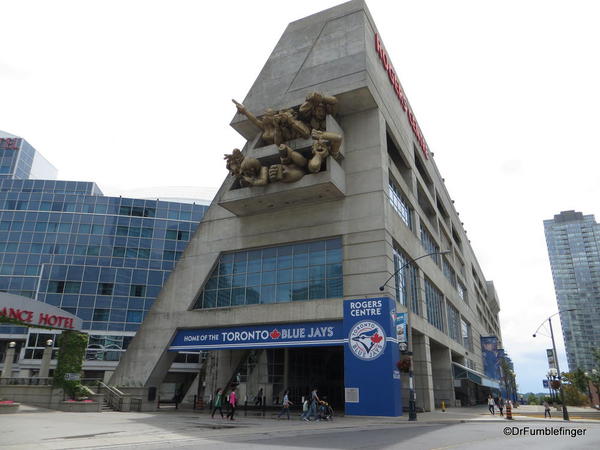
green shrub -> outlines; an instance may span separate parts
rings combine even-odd
[[[80,381],[69,381],[65,380],[65,374],[70,373],[80,374],[82,369],[83,362],[88,342],[88,334],[76,331],[69,330],[63,331],[59,338],[59,348],[57,362],[57,366],[54,372],[54,378],[53,382],[54,386],[63,388],[70,398],[77,398],[81,391],[81,385]],[[81,396],[87,396],[87,392]]]

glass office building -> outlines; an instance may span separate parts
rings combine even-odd
[[[552,219],[544,221],[545,233],[559,311],[571,309],[576,310],[561,313],[560,317],[566,349],[569,370],[581,369],[585,371],[590,370],[595,366],[591,349],[600,347],[600,226],[592,215],[584,215],[580,212],[572,211],[563,211]]]
[[[41,175],[53,175],[52,167],[23,139],[3,133],[0,138],[0,291],[32,298],[61,308],[83,319],[83,330],[91,335],[84,369],[101,373],[114,367],[136,331],[197,226],[207,206],[198,204],[104,196],[94,182],[59,181],[52,179],[33,179],[36,172]],[[19,349],[19,368],[25,377],[34,373],[49,335],[24,328],[0,325],[0,352],[10,340],[17,342]]]

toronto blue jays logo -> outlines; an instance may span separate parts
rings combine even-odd
[[[356,323],[352,328],[348,337],[348,344],[353,354],[360,359],[365,360],[373,360],[380,356],[385,350],[386,337],[383,328],[377,322],[366,320]]]

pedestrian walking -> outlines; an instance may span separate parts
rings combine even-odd
[[[544,410],[544,415],[545,419],[546,417],[551,418],[551,414],[550,407],[549,403],[546,401],[543,402]]]
[[[222,419],[224,418],[223,411],[222,412],[223,391],[221,388],[218,388],[216,392],[215,397],[212,414],[211,413],[211,418],[214,418],[214,415],[218,408]]]
[[[288,420],[290,420],[289,406],[294,404],[289,400],[289,390],[285,390],[283,398],[282,408],[278,416],[279,420],[284,412],[288,415],[287,416]]]
[[[306,398],[302,397],[304,398],[302,405],[302,413],[301,418],[304,419],[308,416],[309,408],[309,404],[308,397]]]
[[[228,419],[233,421],[236,408],[237,396],[236,397],[235,387],[233,387],[230,393],[228,398],[228,402],[230,406],[230,411],[227,416]]]
[[[501,416],[504,416],[503,412],[505,405],[505,401],[502,397],[501,394],[500,397],[498,399],[498,403],[497,405]]]
[[[493,415],[495,415],[494,407],[495,405],[494,399],[490,393],[488,396],[487,402],[489,411]]]
[[[311,391],[310,398],[310,406],[308,414],[304,418],[305,421],[310,421],[310,417],[314,416],[315,420],[319,419],[318,418],[317,413],[317,409],[320,402],[320,400],[318,396],[318,391],[316,387]]]

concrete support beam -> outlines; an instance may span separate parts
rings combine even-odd
[[[438,408],[443,400],[447,406],[454,406],[455,402],[455,394],[453,380],[451,352],[449,348],[439,345],[431,345],[431,362],[435,403]]]
[[[415,382],[416,400],[417,409],[422,409],[426,411],[431,411],[435,409],[433,388],[432,367],[429,337],[424,335],[413,332],[413,361]]]

